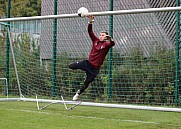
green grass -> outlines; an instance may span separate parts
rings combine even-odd
[[[0,102],[0,114],[1,118],[0,123],[0,128],[3,129],[181,129],[181,113],[171,112],[150,111],[140,110],[136,110],[112,108],[94,107],[82,106],[78,106],[74,109],[69,111],[65,110],[64,106],[61,104],[54,104],[43,110],[39,111],[36,106],[35,102],[22,102],[15,101],[17,102]]]

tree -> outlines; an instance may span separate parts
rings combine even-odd
[[[12,2],[11,13],[12,16],[17,17],[24,17],[37,16],[41,15],[41,0],[22,0],[24,1],[20,0],[16,0],[15,2]]]
[[[6,1],[5,0],[3,1],[4,0],[0,1],[0,16],[5,16],[6,8]]]
[[[11,17],[25,17],[36,16],[40,16],[41,14],[41,0],[12,0],[11,3]],[[1,2],[0,3],[0,7],[1,7],[0,11],[0,15],[2,16],[6,16],[5,15],[7,8],[8,3],[7,1],[9,0],[5,0]]]

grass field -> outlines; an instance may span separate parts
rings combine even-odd
[[[54,104],[43,110],[38,111],[35,102],[23,102],[17,101],[15,102],[0,102],[0,114],[1,118],[0,123],[0,128],[3,129],[181,129],[181,113],[171,112],[150,111],[125,109],[96,107],[79,106],[74,109],[69,111],[65,110],[64,106],[61,104]]]

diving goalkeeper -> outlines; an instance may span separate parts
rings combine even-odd
[[[92,29],[92,25],[94,21],[94,16],[90,16],[92,15],[88,16],[89,21],[88,24],[88,32],[90,37],[92,41],[92,49],[89,55],[89,56],[88,60],[86,60],[78,61],[69,65],[69,68],[74,70],[79,69],[80,69],[86,72],[86,78],[83,85],[76,93],[73,98],[74,101],[78,99],[81,94],[86,90],[91,82],[93,82],[93,81],[98,74],[100,69],[107,54],[110,48],[114,46],[115,44],[116,43],[112,40],[111,36],[108,35],[108,32],[104,31],[100,32],[100,34],[99,38],[95,36],[95,35]]]

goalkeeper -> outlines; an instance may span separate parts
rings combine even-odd
[[[83,93],[85,89],[87,89],[89,85],[95,78],[99,72],[99,70],[110,48],[114,46],[115,44],[111,37],[111,36],[108,35],[108,32],[104,31],[100,32],[100,34],[99,38],[95,36],[95,35],[92,29],[92,25],[94,21],[94,16],[90,16],[92,15],[88,16],[89,20],[88,25],[88,32],[90,37],[92,41],[92,49],[89,55],[89,56],[88,60],[78,61],[69,65],[69,68],[74,70],[76,69],[80,69],[86,72],[86,78],[83,85],[76,93],[73,98],[73,100],[77,100],[82,93]]]

